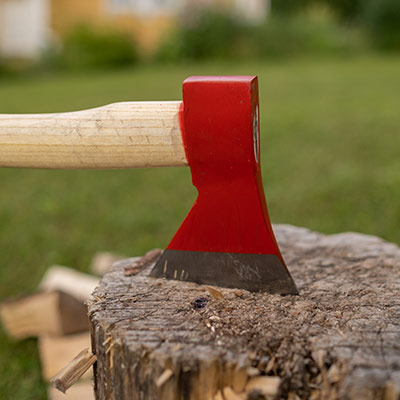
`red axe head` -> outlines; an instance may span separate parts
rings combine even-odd
[[[191,170],[193,183],[199,192],[195,203],[181,226],[151,272],[151,276],[188,281],[219,286],[284,294],[296,294],[297,289],[287,269],[278,246],[269,220],[261,176],[259,146],[259,110],[257,77],[252,76],[228,77],[192,77],[184,81],[181,115],[181,125],[186,156]]]

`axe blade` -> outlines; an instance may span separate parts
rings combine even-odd
[[[215,285],[230,288],[240,288],[255,292],[265,292],[284,295],[297,294],[297,288],[286,268],[278,256],[272,254],[268,255],[190,251],[174,250],[166,249],[162,254],[152,272],[150,276],[161,278],[194,282],[200,284]]]
[[[191,170],[193,183],[199,192],[196,201],[183,223],[151,272],[151,276],[195,282],[205,284],[282,294],[296,294],[297,290],[281,254],[270,223],[262,182],[260,162],[258,82],[256,76],[232,76],[228,77],[192,77],[183,82],[183,101],[180,113],[181,129],[185,153]]]

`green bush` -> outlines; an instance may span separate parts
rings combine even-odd
[[[364,23],[370,34],[373,42],[378,48],[389,50],[400,50],[400,0],[370,0],[365,2],[365,8],[363,16],[364,18]]]
[[[351,31],[342,27],[331,21],[322,19],[312,18],[306,15],[302,14],[297,16],[276,16],[272,17],[261,26],[253,30],[251,41],[257,50],[257,56],[262,57],[285,56],[315,54],[330,54],[347,53],[356,49],[360,44],[356,35]]]
[[[134,63],[138,60],[136,49],[131,40],[121,33],[108,29],[93,29],[86,25],[82,25],[77,27],[66,36],[63,41],[61,53],[57,58],[57,61],[62,67],[74,69],[99,68],[115,67],[129,65]]]
[[[210,59],[224,59],[233,57],[235,54],[235,43],[239,40],[242,27],[233,17],[223,14],[207,11],[195,17],[183,17],[180,24],[166,39],[161,45],[156,55],[157,59],[163,61],[195,60]]]
[[[340,20],[351,21],[356,20],[362,10],[363,0],[272,0],[271,3],[272,12],[277,15],[287,15],[302,12],[311,7],[318,6],[329,7]]]
[[[322,4],[330,7],[341,20],[346,21],[353,21],[357,20],[361,13],[363,4],[366,1],[360,0],[314,0],[314,3]]]
[[[260,25],[244,25],[237,20],[229,16],[206,12],[193,22],[183,24],[169,35],[158,51],[157,58],[163,61],[178,61],[208,59],[219,59],[268,58],[308,54],[347,53],[360,47],[360,43],[353,31],[337,25],[331,17],[310,16],[303,13],[297,15],[284,13],[271,17],[264,23]]]
[[[293,14],[301,11],[307,8],[311,3],[315,2],[315,0],[300,0],[302,1],[296,0],[271,0],[271,8],[274,14],[282,15]]]
[[[7,74],[7,69],[5,65],[3,60],[0,59],[0,77],[1,77]]]

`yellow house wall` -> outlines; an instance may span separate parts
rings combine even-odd
[[[145,55],[154,51],[161,39],[165,34],[176,22],[176,18],[172,16],[161,16],[140,18],[134,14],[114,14],[105,9],[104,0],[51,0],[51,24],[54,32],[61,37],[76,26],[82,23],[88,24],[94,27],[111,27],[129,35],[138,44],[139,48]]]
[[[97,24],[101,18],[101,0],[51,0],[51,22],[52,28],[57,34],[63,35],[79,23]]]
[[[165,34],[176,24],[176,18],[165,16],[154,17],[145,19],[127,15],[117,15],[119,16],[110,17],[105,19],[107,23],[128,34],[135,40],[144,55],[150,54],[155,50]]]

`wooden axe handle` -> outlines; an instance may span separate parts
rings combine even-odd
[[[181,101],[171,102],[123,102],[83,111],[52,114],[0,114],[0,167],[54,168],[59,169],[108,169],[187,165],[180,128],[179,117]]]

